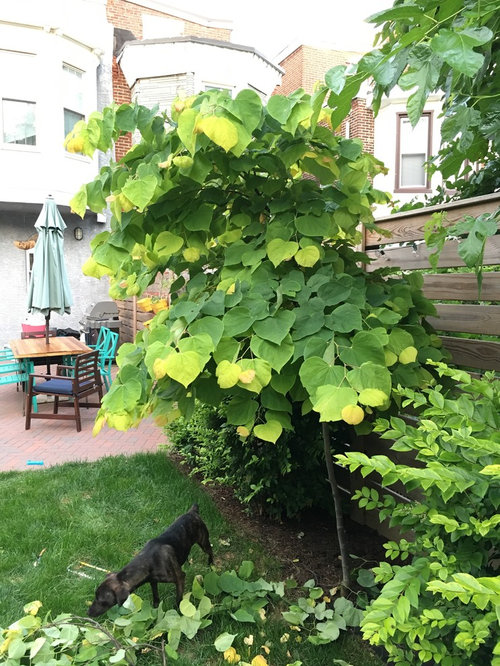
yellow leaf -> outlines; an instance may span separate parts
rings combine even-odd
[[[161,379],[166,376],[168,367],[167,363],[167,359],[156,358],[153,364],[153,373],[156,380]]]
[[[33,615],[37,615],[38,611],[42,606],[43,605],[41,601],[37,600],[25,605],[23,609],[25,613]]]
[[[104,416],[98,416],[94,424],[92,431],[92,436],[97,436],[106,422],[106,417]]]
[[[168,308],[167,300],[162,298],[152,303],[151,309],[155,314],[163,310],[167,310]]]
[[[134,209],[134,204],[122,193],[120,193],[116,198],[121,207],[122,211],[124,212],[128,212]]]
[[[237,432],[240,436],[245,438],[249,436],[250,432],[249,429],[244,426],[238,426],[237,428]]]
[[[224,660],[228,662],[229,663],[234,664],[238,663],[241,659],[241,658],[239,654],[238,655],[234,647],[231,647],[224,651]]]
[[[145,312],[150,312],[152,309],[152,301],[151,297],[146,297],[137,301],[137,308],[142,311]]]
[[[111,275],[112,271],[107,267],[103,265],[99,264],[91,257],[86,260],[82,266],[82,270],[83,274],[90,277],[94,277],[99,279],[106,275]]]
[[[320,259],[320,250],[315,246],[312,245],[305,248],[299,250],[294,256],[296,263],[304,267],[310,267],[314,266],[316,262]]]
[[[250,384],[254,379],[256,375],[256,371],[252,369],[248,369],[248,370],[241,372],[239,376],[239,381],[244,384]]]
[[[192,247],[187,247],[183,252],[183,256],[185,260],[191,263],[197,261],[200,257],[200,253],[199,249]]]
[[[268,663],[264,656],[260,655],[257,655],[257,656],[253,658],[251,662],[251,666],[268,666]]]
[[[217,367],[216,371],[217,381],[220,387],[224,389],[233,387],[238,383],[242,370],[238,364],[232,363],[227,360],[222,360]]]
[[[109,426],[117,430],[121,431],[125,431],[129,429],[132,425],[132,419],[131,415],[125,412],[120,413],[109,413],[107,417],[107,422]]]
[[[226,295],[227,293],[229,295],[234,293],[235,291],[235,283],[233,282],[226,291]]]
[[[238,132],[236,126],[229,120],[227,118],[215,116],[207,116],[197,123],[197,128],[204,133],[215,143],[223,148],[227,152],[238,143]]]
[[[342,419],[347,423],[351,425],[356,425],[362,422],[364,418],[364,412],[362,408],[357,405],[347,405],[342,409],[341,414]]]
[[[404,364],[408,364],[413,362],[416,360],[418,352],[414,346],[409,346],[403,349],[399,355],[399,359],[400,363]]]

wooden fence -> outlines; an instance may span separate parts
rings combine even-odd
[[[138,331],[144,329],[145,323],[153,317],[153,312],[144,312],[139,309],[137,305],[137,297],[133,296],[125,300],[116,301],[119,310],[120,326],[120,343],[129,342],[133,342]],[[170,271],[166,271],[165,274],[158,273],[156,280],[144,293],[142,297],[152,296],[153,297],[165,297],[169,303],[168,285],[171,283],[174,274]]]
[[[493,304],[500,301],[500,271],[484,273],[482,291],[479,299],[476,275],[472,273],[429,273],[424,275],[424,294],[434,301],[437,309],[437,317],[430,317],[426,320],[442,334],[444,346],[449,350],[456,365],[476,368],[480,370],[500,370],[500,343],[448,336],[449,332],[500,336],[500,305]],[[377,220],[377,225],[391,233],[389,238],[372,231],[365,231],[364,249],[372,261],[367,267],[368,272],[384,266],[397,266],[406,271],[418,269],[430,269],[429,258],[430,251],[422,242],[424,225],[434,212],[445,211],[447,225],[453,224],[467,215],[476,216],[482,213],[495,211],[500,205],[500,192],[489,195],[394,215]],[[458,241],[451,240],[446,242],[438,263],[438,269],[463,267],[464,263],[457,252]],[[483,265],[500,265],[500,234],[487,239],[484,255]],[[452,304],[442,301],[457,301]],[[397,247],[400,242],[407,245]]]
[[[500,342],[482,339],[477,336],[483,335],[500,337],[500,234],[487,239],[483,265],[499,267],[491,272],[484,272],[481,293],[479,297],[476,274],[441,271],[465,266],[457,252],[458,240],[446,241],[438,263],[439,272],[424,273],[424,294],[436,304],[437,317],[426,317],[428,321],[442,337],[443,345],[451,353],[453,364],[478,373],[488,370],[500,371]],[[381,267],[399,267],[406,272],[421,269],[430,271],[429,255],[430,251],[423,242],[424,226],[434,213],[444,211],[446,215],[445,224],[449,226],[469,215],[475,217],[483,213],[496,211],[500,205],[500,192],[438,206],[428,207],[377,219],[377,225],[391,234],[387,237],[377,232],[365,230],[362,248],[373,261],[365,269],[372,271]],[[374,434],[356,442],[356,449],[371,455],[380,454],[388,455],[395,463],[415,463],[408,454],[389,451],[390,443]],[[374,512],[364,512],[353,507],[351,517],[358,522],[368,525],[391,539],[397,536],[397,532],[388,528],[387,524],[380,526]],[[363,479],[358,475],[352,475],[349,480],[351,492],[365,485],[371,486],[384,493],[392,492],[382,488],[373,479]],[[402,496],[406,497],[402,485],[399,489]],[[470,333],[476,337],[469,338]]]

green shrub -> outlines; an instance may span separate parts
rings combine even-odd
[[[295,432],[288,432],[274,444],[260,440],[251,435],[242,442],[235,427],[227,424],[224,405],[217,408],[198,403],[190,420],[180,418],[167,427],[168,436],[175,448],[192,467],[194,473],[200,473],[206,482],[215,482],[232,486],[239,501],[273,517],[293,516],[311,505],[329,508],[331,503],[324,467],[321,431],[317,418],[313,413],[305,416],[293,415],[292,420]]]
[[[383,585],[378,595],[365,610],[362,625],[363,634],[372,644],[383,645],[389,653],[391,662],[406,666],[433,663],[449,666],[500,665],[500,644],[498,637],[500,598],[500,578],[497,574],[499,561],[500,525],[500,382],[490,372],[482,379],[473,379],[468,373],[437,364],[439,373],[458,382],[455,390],[445,391],[440,385],[417,392],[399,388],[403,408],[411,405],[419,414],[416,427],[399,418],[377,419],[376,429],[384,439],[394,439],[391,449],[398,452],[414,452],[419,467],[396,464],[385,456],[368,456],[357,451],[336,457],[353,471],[359,468],[363,476],[375,471],[382,476],[382,486],[391,486],[400,480],[408,491],[419,491],[422,500],[409,503],[397,502],[392,495],[381,497],[375,489],[363,489],[354,495],[362,507],[377,509],[381,520],[390,517],[390,524],[412,532],[413,540],[391,541],[385,545],[388,560],[373,569],[375,581]]]

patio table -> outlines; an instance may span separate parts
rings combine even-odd
[[[62,336],[60,337],[51,337],[48,344],[45,338],[31,338],[10,340],[9,344],[15,357],[18,358],[33,358],[59,356],[72,356],[94,351],[78,339],[71,336]]]

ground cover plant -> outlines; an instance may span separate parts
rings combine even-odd
[[[104,459],[95,463],[71,463],[34,473],[13,472],[1,474],[2,502],[0,573],[0,662],[13,666],[20,664],[51,664],[54,652],[61,663],[77,663],[158,664],[177,655],[179,665],[225,663],[224,652],[233,648],[247,664],[260,655],[254,666],[277,666],[300,662],[319,666],[327,660],[342,659],[347,663],[379,666],[380,662],[351,631],[360,620],[351,603],[334,599],[329,590],[320,590],[312,581],[294,590],[291,583],[279,582],[279,566],[262,552],[261,548],[233,531],[201,488],[183,475],[163,453]],[[201,551],[195,546],[186,569],[186,596],[179,612],[174,610],[174,585],[159,586],[164,607],[157,611],[151,607],[151,594],[146,585],[122,608],[115,607],[96,624],[84,616],[95,589],[106,573],[92,567],[115,570],[122,567],[136,550],[196,501],[209,527],[217,565],[210,570]]]
[[[379,476],[383,487],[391,487],[400,481],[407,491],[419,491],[420,499],[406,504],[366,486],[355,494],[360,506],[379,512],[380,521],[390,517],[390,524],[414,535],[411,540],[402,539],[386,543],[387,559],[374,569],[375,579],[367,579],[370,585],[381,584],[365,612],[362,622],[363,636],[372,643],[385,646],[391,662],[407,666],[432,662],[448,666],[500,664],[500,578],[498,574],[500,551],[500,382],[492,372],[480,379],[472,378],[468,373],[439,364],[438,369],[444,380],[451,378],[458,382],[455,389],[445,389],[441,384],[416,393],[410,389],[399,389],[403,407],[410,406],[419,413],[416,423],[412,424],[398,417],[377,420],[375,429],[383,438],[393,440],[391,450],[415,454],[416,464],[396,464],[386,456],[352,452],[338,456],[338,462],[367,476],[374,473]]]

